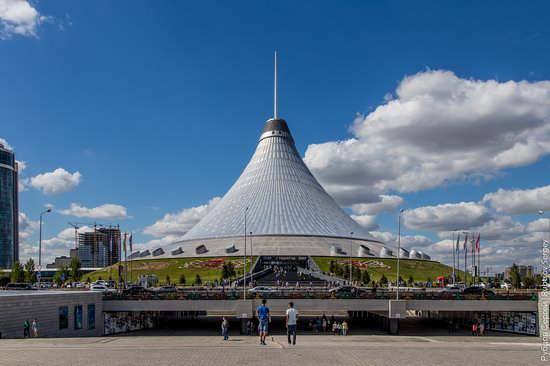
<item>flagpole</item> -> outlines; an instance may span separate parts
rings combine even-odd
[[[464,273],[465,279],[464,281],[466,287],[467,285],[467,243],[468,233],[466,233],[466,236],[464,244]]]
[[[476,281],[477,273],[475,266],[476,263],[475,258],[475,248],[474,250],[475,242],[475,233],[473,233],[473,236],[471,240],[471,246],[472,260],[473,274],[472,285],[475,285]]]
[[[456,244],[456,250],[455,248],[457,260],[457,269],[460,270],[460,261],[459,248],[460,238],[460,234],[459,232]]]
[[[480,232],[478,235],[478,239],[476,245],[476,249],[478,252],[478,272],[481,267],[480,266],[480,256],[481,258],[480,249]],[[481,280],[480,281],[481,283]]]
[[[126,287],[127,281],[127,274],[128,270],[127,259],[127,252],[126,241],[127,233],[125,232],[124,234],[123,247],[125,259],[125,263],[124,268],[125,269],[124,274],[125,279],[124,280],[124,288]]]
[[[133,285],[133,266],[132,249],[132,245],[133,235],[131,231],[130,236],[130,238],[129,243],[131,256],[130,254],[130,281]]]

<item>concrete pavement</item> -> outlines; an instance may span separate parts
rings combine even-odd
[[[221,336],[192,336],[169,330],[150,333],[143,332],[121,336],[86,338],[60,338],[4,340],[0,341],[0,365],[57,365],[64,364],[87,365],[279,365],[405,365],[410,366],[419,365],[462,365],[466,364],[485,365],[534,365],[540,362],[539,338],[529,337],[476,337],[355,335],[346,337],[327,335],[299,335],[297,346],[288,345],[285,336],[279,335],[269,337],[267,346],[260,346],[257,337],[231,336],[229,341],[223,341]]]

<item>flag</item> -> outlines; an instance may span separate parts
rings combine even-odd
[[[458,253],[459,252],[459,248],[460,234],[459,233],[456,243],[455,253],[456,252]]]
[[[475,234],[473,234],[472,237],[470,244],[472,254],[473,252],[474,254],[475,244]]]
[[[131,232],[129,239],[129,245],[130,251],[132,254],[132,240],[133,236]]]
[[[476,248],[478,254],[480,251],[480,234],[478,234],[478,237],[476,243]]]
[[[126,254],[126,233],[124,234],[123,245],[123,250]]]
[[[466,236],[463,244],[463,248],[465,253],[467,252],[467,247],[468,233],[466,233]]]

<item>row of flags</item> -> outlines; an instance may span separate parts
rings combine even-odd
[[[131,253],[132,251],[132,247],[133,235],[134,234],[130,233],[129,238],[129,247]],[[123,249],[125,253],[126,251],[126,245],[127,233],[125,233],[124,236],[123,245]]]
[[[127,239],[127,233],[124,233],[123,246],[124,253],[126,251],[127,245],[126,247]],[[131,233],[130,232],[129,238],[129,247],[131,253],[132,251],[133,234]],[[113,241],[113,236],[111,236],[110,240],[110,244],[111,248],[113,248],[115,244]]]
[[[470,249],[471,253],[477,252],[478,254],[480,251],[480,233],[478,233],[477,240],[475,240],[475,233],[472,233],[472,237],[470,241]],[[468,244],[467,246],[469,233],[466,233],[465,239],[464,240],[463,247],[464,253],[467,253],[468,249]],[[459,252],[460,239],[460,235],[459,233],[456,243],[455,252]]]

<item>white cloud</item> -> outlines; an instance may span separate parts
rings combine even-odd
[[[25,182],[26,184],[35,188],[43,191],[44,194],[51,195],[71,191],[77,187],[81,180],[81,175],[78,171],[74,173],[70,173],[62,168],[58,168],[52,172],[43,173],[31,178]]]
[[[0,138],[0,145],[3,145],[5,149],[9,150],[13,150],[12,146],[7,142],[8,141],[2,138]]]
[[[42,240],[42,263],[43,267],[54,261],[55,257],[62,256],[69,256],[69,251],[75,247],[75,233],[73,228],[66,228],[57,234],[55,237]],[[38,260],[38,242],[34,243],[22,242],[20,245],[20,261],[25,263],[28,258],[34,258],[36,263]],[[93,228],[85,226],[78,229],[78,233],[89,232],[93,231]]]
[[[48,20],[48,17],[41,14],[26,0],[0,0],[0,39],[8,39],[14,34],[25,36],[37,37],[37,29],[39,25]]]
[[[421,249],[432,244],[434,242],[429,238],[422,235],[401,235],[401,247],[408,250],[415,249]],[[397,248],[398,240],[397,234],[390,232],[372,231],[371,234],[377,239],[381,241],[394,248]],[[427,251],[426,254],[430,254]]]
[[[504,212],[510,214],[536,213],[540,210],[550,210],[550,185],[533,189],[519,190],[521,189],[511,190],[499,189],[496,192],[485,194],[483,198],[483,202],[489,202],[493,208],[494,207],[497,212]]]
[[[18,219],[19,227],[19,236],[20,240],[24,240],[31,236],[35,230],[39,229],[39,221],[36,221],[30,220],[26,214],[20,211]]]
[[[97,207],[91,208],[81,206],[76,203],[72,203],[68,209],[64,209],[57,211],[64,215],[68,215],[78,217],[83,217],[99,219],[123,219],[127,217],[127,211],[125,207],[120,205],[112,204],[104,204]]]
[[[363,215],[376,215],[383,212],[390,212],[395,210],[402,205],[404,201],[402,197],[395,195],[380,195],[380,202],[362,203],[351,205],[351,209],[358,214]]]
[[[378,218],[374,215],[351,215],[351,216],[355,221],[368,230],[374,230],[379,228],[379,226],[376,222],[376,218]]]
[[[544,232],[548,233],[550,229],[550,225],[549,220],[548,218],[541,218],[536,220],[529,223],[527,227],[527,231],[532,232]]]
[[[421,207],[405,211],[403,215],[404,224],[409,228],[416,229],[422,229],[440,231],[451,231],[455,228],[465,230],[483,225],[490,219],[489,211],[485,206],[472,202],[463,202],[459,203],[452,203]]]
[[[216,206],[222,198],[219,197],[215,197],[208,202],[208,204],[195,207],[187,208],[175,214],[167,214],[161,219],[156,222],[152,225],[145,228],[143,231],[146,234],[158,237],[163,237],[171,235],[182,236],[188,231]]]
[[[380,194],[393,190],[401,192],[415,192],[466,179],[489,178],[503,169],[531,164],[550,152],[550,81],[532,82],[503,82],[462,79],[447,71],[428,71],[404,78],[396,90],[396,98],[378,107],[367,116],[359,115],[354,122],[352,128],[354,138],[342,141],[334,141],[308,146],[304,159],[308,166],[324,186],[342,204],[366,202],[361,197],[367,192]],[[343,194],[347,197],[355,195],[354,201],[339,199]]]

